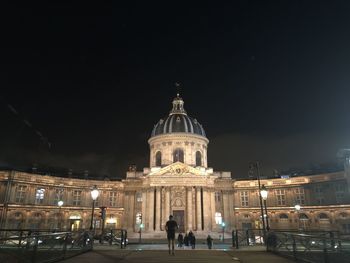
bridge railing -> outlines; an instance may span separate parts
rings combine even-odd
[[[326,235],[322,234],[321,235],[304,233],[282,232],[278,232],[270,231],[267,236],[267,250],[282,255],[292,258],[299,261],[321,263],[329,263],[333,262],[342,263],[346,263],[350,262],[350,239],[341,238],[333,234]]]
[[[73,232],[67,232],[47,233],[44,231],[37,231],[17,230],[17,233],[13,230],[5,231],[7,230],[2,230],[0,240],[0,262],[12,262],[35,263],[51,262],[70,257],[91,250],[93,246],[93,234],[87,231]]]

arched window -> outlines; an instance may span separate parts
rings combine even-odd
[[[279,215],[279,218],[282,220],[288,220],[288,215],[283,213]]]
[[[306,214],[302,213],[299,215],[299,219],[302,220],[308,220],[308,216]]]
[[[182,149],[178,148],[174,150],[173,155],[173,162],[184,162],[184,153]]]
[[[319,217],[320,220],[329,220],[328,216],[326,216],[328,215],[324,213],[320,213],[318,217]]]
[[[202,166],[202,155],[200,151],[197,151],[196,154],[196,166]]]
[[[156,154],[155,158],[155,162],[156,166],[161,166],[161,156],[162,158],[161,153],[159,150]]]

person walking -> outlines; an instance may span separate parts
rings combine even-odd
[[[212,249],[213,240],[209,234],[207,237],[207,243],[208,249]]]
[[[168,244],[169,254],[170,255],[172,250],[172,255],[176,255],[174,253],[175,233],[176,229],[178,229],[178,225],[176,221],[174,220],[172,214],[171,216],[170,214],[169,219],[166,223],[165,230],[166,228]],[[170,246],[170,242],[171,244],[171,249]]]
[[[195,249],[196,239],[195,235],[192,233],[191,242],[192,249]]]

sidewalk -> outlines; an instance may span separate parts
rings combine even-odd
[[[175,256],[169,255],[167,250],[142,250],[141,248],[132,250],[131,248],[124,250],[119,249],[109,250],[104,249],[102,250],[96,249],[93,251],[60,262],[67,263],[93,263],[97,262],[102,263],[122,262],[135,263],[139,262],[145,263],[178,262],[184,263],[189,262],[193,262],[210,263],[214,262],[225,263],[231,262],[257,263],[255,262],[264,263],[290,263],[295,262],[263,251],[244,251],[222,250],[189,250],[175,250]]]

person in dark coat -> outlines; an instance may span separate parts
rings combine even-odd
[[[187,233],[186,232],[184,239],[184,244],[185,246],[189,246],[189,238]]]
[[[194,234],[192,234],[191,241],[192,250],[193,249],[195,249],[196,239]]]
[[[184,239],[182,234],[180,232],[178,235],[178,247],[183,247],[183,245]]]
[[[213,241],[213,240],[209,234],[207,237],[207,243],[208,249],[212,249]]]
[[[171,249],[172,251],[172,255],[174,255],[174,250],[175,236],[175,232],[177,228],[178,230],[178,225],[176,221],[174,219],[172,215],[171,216],[170,214],[169,219],[166,223],[165,230],[166,228],[168,242],[169,254],[171,253]]]

